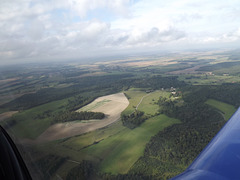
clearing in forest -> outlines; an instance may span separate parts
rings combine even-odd
[[[222,112],[225,119],[226,120],[228,120],[233,114],[236,110],[236,108],[232,105],[225,103],[223,103],[223,102],[212,99],[208,99],[206,102],[206,104],[207,104],[214,107],[218,109]]]
[[[169,98],[169,95],[172,93],[165,91],[160,91],[160,90],[147,93],[146,92],[136,88],[132,88],[127,91],[124,92],[129,99],[129,105],[123,112],[123,114],[128,114],[132,113],[137,107],[137,110],[142,111],[147,115],[155,115],[157,112],[158,114],[159,106],[157,103],[159,99],[159,97],[164,97]]]

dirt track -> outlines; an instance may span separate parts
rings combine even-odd
[[[120,119],[120,115],[123,110],[128,106],[129,102],[128,100],[123,93],[119,93],[117,94],[116,94],[100,97],[90,104],[90,106],[93,106],[100,102],[105,101],[100,106],[96,106],[92,111],[97,112],[102,112],[107,116],[102,120],[92,120],[81,122],[76,121],[78,122],[59,123],[51,126],[35,140],[38,142],[43,142],[60,139],[77,135],[92,131],[109,125],[115,122]]]

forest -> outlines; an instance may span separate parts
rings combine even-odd
[[[205,101],[209,98],[221,97],[222,102],[229,102],[239,91],[240,85],[223,85],[232,92],[230,95],[227,91],[223,91],[221,86],[197,86],[199,87],[186,86],[180,89],[183,94],[183,103],[180,103],[178,99],[170,100],[166,98],[160,97],[158,102],[159,106],[159,113],[163,113],[170,117],[173,117],[181,120],[182,124],[177,124],[166,128],[153,137],[151,139],[147,144],[144,151],[144,155],[138,159],[138,161],[133,165],[128,173],[123,175],[115,175],[107,173],[102,173],[97,171],[97,167],[92,171],[93,164],[90,162],[83,162],[78,168],[72,169],[68,176],[69,178],[74,176],[89,179],[89,172],[91,172],[91,176],[96,177],[101,177],[101,179],[130,179],[168,179],[175,176],[185,170],[215,135],[226,122],[220,112],[216,109],[206,104]],[[122,116],[123,125],[127,126],[129,128],[134,128],[141,123],[141,119],[145,116],[142,112],[137,111],[128,116]],[[240,103],[240,99],[238,99],[230,104],[236,104]],[[78,169],[84,165],[84,168]]]
[[[131,129],[133,129],[137,127],[145,121],[148,117],[144,116],[144,112],[136,110],[134,112],[129,115],[122,114],[121,117],[121,118],[123,125]]]
[[[85,111],[79,112],[74,112],[67,111],[63,112],[60,112],[55,116],[53,118],[52,124],[62,122],[66,122],[78,120],[84,120],[99,119],[103,119],[105,116],[105,114],[100,112],[89,112]]]
[[[116,93],[123,92],[129,101],[134,100],[126,92],[130,89],[133,94],[136,92],[140,94],[136,101],[127,114],[121,114],[121,121],[113,124],[114,130],[110,126],[85,134],[36,145],[27,144],[30,154],[36,155],[33,161],[40,170],[48,173],[40,175],[45,179],[54,179],[66,166],[68,170],[63,175],[64,179],[124,179],[169,179],[184,171],[192,162],[226,122],[223,111],[206,103],[210,99],[233,105],[237,109],[240,105],[240,85],[238,81],[225,81],[226,76],[222,75],[221,77],[212,75],[211,78],[219,78],[219,84],[207,80],[210,76],[203,73],[207,71],[216,71],[226,68],[231,68],[239,65],[239,61],[214,63],[199,68],[197,74],[185,74],[171,75],[167,73],[173,70],[182,70],[201,64],[196,58],[179,60],[179,64],[171,64],[164,66],[139,67],[100,65],[90,68],[80,69],[70,66],[47,67],[34,71],[23,69],[15,70],[19,78],[12,81],[9,85],[2,83],[3,87],[0,92],[3,96],[9,92],[20,93],[20,95],[0,105],[0,112],[19,111],[1,123],[9,132],[13,129],[24,137],[28,136],[33,140],[51,125],[64,122],[77,121],[81,123],[87,123],[83,120],[96,119],[100,121],[107,115],[101,112],[75,112],[79,109],[92,102],[99,97]],[[144,125],[149,119],[163,116],[179,120],[176,124],[170,125],[162,130],[157,130],[150,140],[147,140],[142,153],[126,173],[120,174],[104,171],[100,165],[109,152],[101,152],[94,149],[94,145],[101,145],[107,139],[106,144],[114,148],[118,146],[115,141],[120,133],[128,132],[129,136]],[[39,127],[39,132],[26,134],[17,130],[34,121]],[[136,106],[143,97],[148,97],[148,103],[141,107],[156,107],[151,115],[140,108],[137,111]],[[3,75],[1,77],[14,78],[14,69]],[[205,80],[205,84],[194,85],[190,82]],[[50,147],[61,147],[61,153],[58,148],[55,155]],[[87,154],[93,152],[98,152],[89,158]],[[129,140],[128,136],[119,143]],[[65,152],[73,152],[68,157]],[[211,62],[211,59],[207,59],[203,62]],[[95,72],[99,75],[87,75]],[[238,76],[238,71],[233,73]],[[160,93],[165,94],[160,97]],[[86,154],[86,159],[82,158]],[[79,156],[80,161],[76,161]],[[75,164],[70,161],[74,160]]]

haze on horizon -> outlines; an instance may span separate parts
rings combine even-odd
[[[2,0],[0,8],[0,64],[25,62],[26,61],[36,62],[47,61],[69,60],[107,56],[145,52],[151,51],[184,50],[192,48],[237,48],[240,43],[240,23],[239,19],[240,11],[240,1],[234,0],[225,1],[221,0],[214,0],[210,1],[202,0],[171,0],[167,1],[159,0],[70,0],[49,0]]]

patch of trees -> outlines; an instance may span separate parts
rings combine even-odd
[[[199,71],[212,71],[219,70],[225,68],[230,68],[234,66],[239,66],[240,64],[240,62],[221,62],[223,63],[212,64],[214,65],[209,65],[201,67],[198,69],[196,70]]]
[[[124,93],[124,94],[128,100],[132,98],[128,95],[129,94]]]
[[[66,109],[69,111],[74,111],[81,108],[82,107],[92,102],[96,97],[94,96],[90,97],[74,96],[75,97],[71,100],[68,100],[68,105],[67,103]]]
[[[183,87],[187,85],[186,84],[184,81],[179,81],[177,76],[172,76],[166,77],[158,76],[154,76],[152,77],[141,79],[137,79],[134,83],[134,87],[143,88],[150,88],[154,90],[160,89],[163,88],[179,87]]]
[[[204,103],[207,96],[211,95],[211,92],[207,93],[208,88],[204,87],[198,87],[191,90],[187,88],[184,94],[184,101],[183,105],[179,106],[173,101],[162,98],[159,99],[158,103],[161,107],[161,112],[169,116],[180,119],[183,123],[168,127],[154,136],[146,146],[143,157],[138,160],[128,173],[137,173],[141,172],[145,175],[153,175],[154,178],[159,179],[169,179],[184,171],[185,169],[197,156],[209,142],[221,128],[225,122],[221,114],[217,111]],[[203,89],[203,94],[199,94],[199,89]]]
[[[90,161],[83,160],[79,165],[73,168],[69,171],[67,175],[66,180],[70,180],[75,179],[80,180],[95,179],[114,180],[151,180],[154,178],[151,176],[147,176],[141,173],[125,174],[121,174],[115,175],[107,173],[100,173],[97,168],[95,164],[94,164]]]
[[[196,124],[195,126],[186,124],[185,123],[166,128],[164,131],[160,132],[150,140],[145,149],[144,156],[139,159],[132,168],[129,173],[135,173],[140,172],[146,175],[150,175],[154,174],[156,179],[169,179],[184,171],[198,155],[220,129],[223,125],[225,121],[220,121],[213,123],[206,123],[206,126]]]
[[[77,112],[63,111],[65,112],[61,112],[57,114],[57,115],[53,117],[53,122],[51,123],[66,122],[77,120],[82,120],[99,119],[103,119],[105,116],[105,114],[101,112],[89,112],[87,111]]]
[[[131,129],[133,129],[141,125],[147,118],[148,117],[144,116],[144,112],[136,110],[134,112],[129,115],[122,114],[121,117],[121,118],[123,125]]]
[[[152,175],[147,176],[141,173],[125,174],[121,174],[115,175],[104,173],[106,174],[101,174],[98,176],[102,179],[107,180],[152,180],[154,179]]]
[[[90,77],[77,78],[67,79],[60,83],[74,83],[74,85],[62,88],[47,88],[41,89],[35,93],[26,94],[10,102],[0,106],[2,108],[7,108],[11,110],[25,110],[37,106],[50,102],[70,97],[81,93],[88,92],[92,92],[93,95],[97,95],[100,92],[104,93],[104,95],[118,92],[122,90],[123,88],[128,89],[129,87],[150,88],[154,90],[157,89],[163,88],[178,87],[182,87],[186,85],[183,81],[179,81],[176,76],[167,77],[157,76],[142,78],[135,78],[130,74],[122,74],[118,75],[109,75]]]
[[[80,180],[95,179],[96,177],[96,169],[93,164],[89,161],[85,161],[85,160],[83,161],[77,166],[73,168],[69,171],[67,175],[66,180],[74,180],[72,179]]]
[[[26,94],[10,102],[0,106],[0,108],[7,108],[11,110],[23,110],[31,108],[40,105],[50,102],[63,99],[66,98],[76,95],[82,92],[82,93],[87,92],[91,92],[96,95],[100,92],[105,92],[103,93],[108,94],[115,93],[121,91],[124,85],[122,79],[123,79],[131,77],[133,76],[129,74],[124,74],[120,75],[109,75],[93,77],[86,77],[82,78],[70,79],[66,80],[66,82],[60,82],[63,83],[74,83],[74,85],[68,87],[60,88],[45,88],[38,91],[36,93]]]
[[[47,180],[52,178],[54,174],[59,169],[62,164],[66,162],[67,158],[65,157],[61,157],[54,155],[47,155],[34,162],[33,166],[37,165],[41,172],[44,172],[40,175],[42,175],[42,178]]]
[[[240,84],[226,83],[223,84],[219,86],[194,86],[184,87],[183,90],[184,91],[183,96],[184,101],[188,103],[194,102],[197,103],[197,102],[200,103],[204,102],[208,99],[210,98],[214,99],[233,105],[237,108],[240,106]]]
[[[232,84],[224,84],[220,86],[214,87],[211,88],[211,92],[210,97],[217,100],[230,104],[234,105],[237,109],[240,105],[240,85],[238,84],[234,84],[230,83]]]

